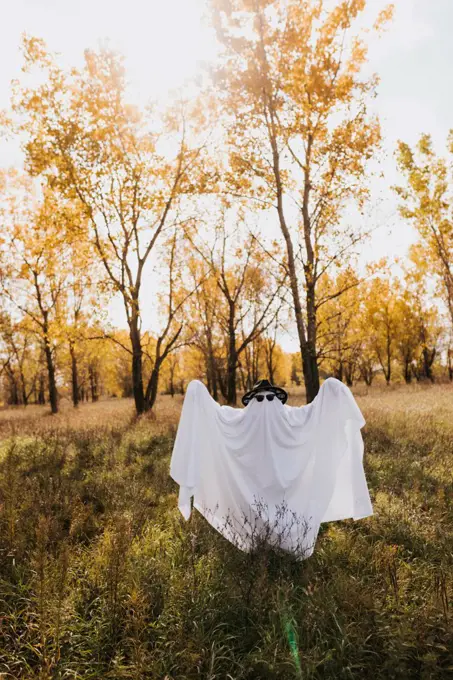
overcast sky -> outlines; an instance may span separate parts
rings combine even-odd
[[[143,102],[155,97],[164,98],[168,90],[175,89],[198,72],[204,62],[208,63],[215,53],[215,42],[204,18],[205,0],[50,0],[1,0],[2,20],[0,27],[0,108],[8,108],[10,81],[20,75],[21,56],[18,49],[22,32],[44,38],[52,51],[60,52],[67,65],[81,65],[83,58],[83,50],[88,47],[96,48],[103,41],[123,53],[134,99]],[[437,150],[442,151],[448,131],[453,125],[453,42],[451,38],[453,26],[453,0],[397,0],[394,21],[384,35],[370,44],[369,68],[380,75],[379,95],[373,105],[380,116],[384,137],[383,180],[373,180],[372,219],[380,225],[369,244],[363,248],[363,260],[376,259],[384,255],[404,257],[414,237],[413,231],[396,216],[396,201],[388,186],[399,181],[393,157],[398,138],[413,144],[422,132],[432,133]],[[0,143],[1,166],[21,164],[21,158],[16,144]],[[370,12],[374,15],[388,3],[381,0],[368,0]],[[120,307],[113,305],[112,310],[114,320],[121,324]],[[288,339],[287,348],[295,348],[295,344]]]

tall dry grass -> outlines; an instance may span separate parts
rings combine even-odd
[[[367,420],[365,431],[367,473],[376,516],[359,522],[346,521],[324,525],[314,556],[303,563],[265,547],[246,556],[228,543],[196,513],[186,524],[176,509],[176,489],[168,475],[168,463],[182,399],[160,398],[155,418],[134,419],[131,402],[124,400],[82,406],[77,412],[67,408],[57,417],[49,417],[44,408],[0,412],[0,678],[140,678],[265,680],[363,678],[405,678],[442,679],[453,675],[452,603],[453,519],[453,389],[436,385],[427,387],[357,390],[357,398]],[[292,394],[293,404],[303,396]]]

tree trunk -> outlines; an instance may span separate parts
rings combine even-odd
[[[291,372],[291,381],[294,385],[299,386],[300,386],[301,382],[297,373],[297,368],[296,364],[293,359],[292,363]]]
[[[253,366],[252,351],[251,344],[244,348],[243,356],[245,360],[246,372],[245,376],[242,367],[241,369],[242,389],[245,391],[252,389],[253,385],[256,381],[253,377]]]
[[[38,399],[38,404],[43,405],[45,404],[45,384],[44,375],[40,372],[39,378]]]
[[[272,385],[275,381],[274,373],[274,369],[272,357],[271,355],[268,365],[268,378]]]
[[[237,400],[236,383],[236,372],[238,359],[236,351],[236,341],[234,323],[234,305],[230,302],[229,325],[229,342],[227,368],[227,403],[231,405],[236,405]]]
[[[252,362],[253,370],[253,375],[252,379],[253,381],[252,386],[257,383],[260,377],[259,374],[259,365],[260,351],[256,341],[252,342],[253,352],[253,364]]]
[[[217,375],[214,355],[211,330],[206,328],[207,348],[207,376],[209,387],[210,392],[214,400],[218,401],[218,396]]]
[[[21,383],[22,401],[24,406],[28,406],[28,396],[26,386],[26,381],[22,366],[20,363],[19,367],[20,379]]]
[[[315,298],[315,285],[313,279],[312,269],[314,265],[313,258],[313,253],[309,254],[310,263],[306,269],[306,293],[307,315],[307,340],[305,352],[306,356],[305,359],[309,368],[309,385],[306,384],[307,398],[308,403],[312,401],[319,391],[320,386],[316,347],[317,337],[317,328]]]
[[[14,405],[19,405],[20,402],[19,397],[19,391],[16,379],[12,370],[7,370],[7,373],[10,384],[10,391],[9,404]]]
[[[11,383],[11,404],[16,406],[20,403],[16,380]]]
[[[313,143],[313,135],[309,133],[306,146],[306,160],[304,170],[304,187],[302,209],[305,248],[307,261],[304,267],[306,294],[307,316],[307,343],[305,351],[306,355],[305,360],[309,367],[309,385],[306,385],[307,397],[307,401],[311,402],[319,391],[320,385],[316,346],[317,334],[316,293],[315,288],[316,286],[315,255],[313,247],[311,234],[312,230],[311,220],[309,212],[309,205],[311,188],[310,167],[311,152]]]
[[[88,370],[89,374],[89,379],[91,396],[92,402],[97,402],[99,397],[98,388],[97,373],[94,366],[91,363]]]
[[[79,402],[79,395],[78,372],[77,359],[74,342],[70,341],[69,344],[69,348],[71,359],[71,374],[72,396],[73,406],[78,408]]]
[[[44,349],[46,360],[48,379],[49,401],[52,414],[58,413],[58,395],[55,376],[55,368],[52,353],[52,349],[46,332],[44,339]]]
[[[132,348],[132,388],[136,412],[138,416],[144,413],[146,409],[143,381],[142,350],[140,332],[138,324],[139,322],[137,315],[130,321],[130,337]]]
[[[265,353],[266,365],[268,374],[268,378],[272,385],[274,382],[274,356],[275,342],[269,339],[269,343],[265,347]]]
[[[273,159],[273,168],[276,185],[277,203],[277,209],[280,227],[285,241],[287,254],[287,262],[297,330],[302,361],[307,403],[312,402],[319,390],[319,374],[316,353],[316,348],[313,342],[316,335],[316,320],[313,326],[314,308],[309,310],[310,339],[307,338],[303,317],[295,260],[293,244],[284,213],[283,202],[283,188],[281,176],[279,150],[274,125],[273,110],[270,111],[272,121],[269,132]],[[309,294],[314,300],[314,285],[312,291],[307,291],[307,303]],[[304,200],[305,209],[308,210],[308,202]],[[307,190],[307,182],[304,189]]]
[[[236,382],[236,368],[237,358],[235,354],[230,355],[228,359],[227,380],[227,403],[230,405],[236,405],[237,401]]]
[[[206,374],[207,388],[210,394],[212,395],[212,382],[210,366],[208,353],[206,353],[204,358],[205,360],[205,370]]]
[[[153,408],[157,398],[160,367],[160,360],[156,360],[156,362],[153,368],[149,382],[147,387],[145,409],[150,410]]]
[[[369,387],[373,384],[372,383],[374,376],[373,370],[372,366],[366,363],[365,363],[361,365],[359,370],[364,381],[367,386]]]
[[[175,367],[173,364],[170,368],[170,382],[169,389],[171,397],[174,398],[175,392],[174,381],[174,377]]]
[[[226,377],[224,372],[223,367],[221,369],[217,371],[217,375],[219,387],[223,398],[227,401],[227,392]]]
[[[384,372],[387,386],[388,385],[390,384],[391,374],[391,341],[390,334],[388,334],[387,339],[387,356],[386,369]]]
[[[404,361],[404,377],[406,384],[410,384],[412,380],[411,361],[407,356]]]
[[[434,383],[434,377],[432,369],[432,365],[435,357],[436,351],[435,349],[430,352],[427,347],[424,347],[422,352],[423,360],[423,371],[424,377]]]
[[[240,380],[242,388],[243,391],[247,391],[249,382],[250,382],[249,377],[249,375],[245,375],[243,367],[241,363],[239,363],[239,370]]]
[[[157,342],[155,362],[151,374],[150,378],[147,384],[146,391],[144,397],[144,405],[145,411],[151,410],[155,404],[158,392],[158,386],[161,367],[166,357],[166,351],[162,355],[161,350],[162,339],[160,336]]]
[[[302,361],[302,366],[306,391],[306,399],[307,403],[312,402],[319,390],[319,376],[316,358],[311,350],[306,337],[296,271],[293,249],[288,231],[287,251],[291,290],[292,294],[296,324]]]
[[[215,362],[213,355],[210,355],[209,361],[210,363],[211,383],[212,395],[214,400],[217,401],[218,397],[217,372]]]
[[[343,382],[343,362],[340,358],[340,360],[335,370],[335,378],[342,382]]]
[[[345,367],[345,375],[346,383],[348,387],[352,387],[353,385],[355,369],[355,364],[351,362],[346,362]]]

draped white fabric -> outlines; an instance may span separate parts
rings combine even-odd
[[[192,495],[194,507],[225,537],[243,550],[251,550],[261,539],[304,558],[312,554],[321,522],[350,518],[359,519],[373,513],[363,467],[363,442],[360,430],[365,422],[350,390],[338,380],[330,378],[323,383],[313,403],[300,407],[285,406],[276,398],[259,402],[254,399],[244,408],[221,406],[214,401],[203,384],[196,380],[189,384],[185,398],[171,461],[170,474],[180,487],[178,506],[186,520],[190,517]]]

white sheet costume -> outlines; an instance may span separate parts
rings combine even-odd
[[[221,406],[213,400],[206,388],[200,381],[194,380],[188,385],[171,461],[170,474],[180,487],[178,506],[186,520],[190,517],[192,495],[194,507],[225,537],[243,550],[250,550],[263,539],[302,558],[312,554],[321,522],[350,518],[359,519],[373,514],[363,467],[363,442],[360,430],[365,422],[350,390],[338,380],[330,378],[323,383],[317,396],[311,404],[300,407],[285,406],[276,398],[259,402],[255,398],[244,408]]]

